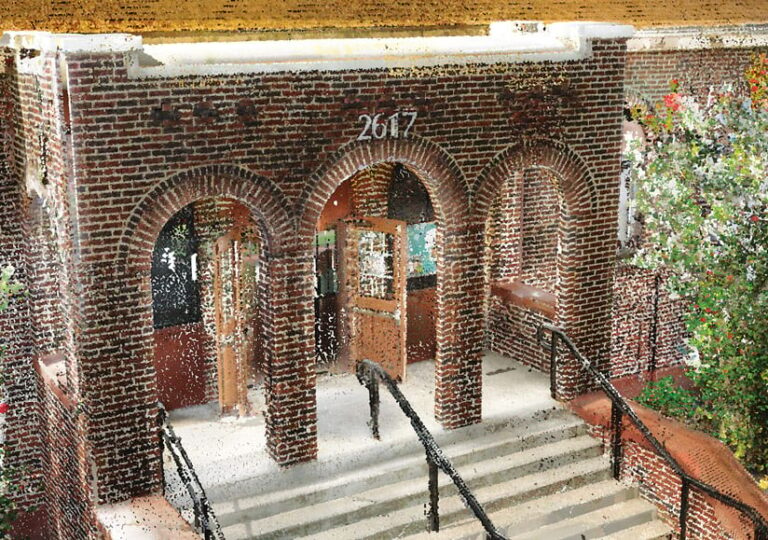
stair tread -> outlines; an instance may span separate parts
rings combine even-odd
[[[509,506],[489,513],[489,517],[496,526],[507,530],[514,527],[522,533],[533,527],[551,524],[550,520],[560,521],[564,513],[569,517],[586,513],[595,508],[589,508],[597,501],[604,501],[600,507],[608,506],[616,502],[636,497],[637,493],[636,489],[610,479],[597,482],[543,496],[533,500]],[[463,520],[442,529],[441,533],[446,538],[479,538],[483,536],[483,527],[472,515]],[[412,536],[411,540],[434,538],[425,532]]]
[[[231,485],[208,490],[208,495],[222,515],[228,513],[229,507],[236,498],[238,509],[261,507],[301,496],[306,493],[347,485],[351,482],[359,483],[363,478],[373,478],[412,468],[424,463],[423,447],[418,446],[413,453],[404,455],[378,464],[374,467],[365,467],[331,474],[330,478],[322,478],[315,481],[307,481],[298,486],[282,489],[271,490],[267,493],[248,488],[247,484],[257,484],[259,479],[252,479],[242,482],[242,489],[249,495],[241,496],[231,493],[238,487]],[[481,452],[485,449],[523,441],[550,433],[554,434],[583,426],[583,421],[574,416],[560,413],[541,420],[532,420],[510,429],[500,429],[483,436],[457,442],[444,448],[445,453],[453,460],[458,456],[465,456]],[[550,443],[543,442],[530,448],[536,448]]]
[[[672,529],[662,521],[656,520],[646,523],[612,534],[600,537],[600,540],[623,540],[630,537],[634,540],[656,540],[669,538],[672,533]]]
[[[611,534],[653,520],[657,511],[650,503],[638,498],[609,506],[595,511],[539,528],[535,531],[529,532],[514,536],[510,536],[510,540],[537,540],[544,538],[559,540],[586,538],[596,538],[607,533]],[[641,519],[640,523],[632,523],[629,527],[617,526],[615,531],[604,531],[605,527],[626,520],[636,521]]]
[[[566,482],[579,475],[586,476],[603,472],[608,473],[609,465],[602,455],[538,472],[511,480],[483,487],[473,491],[482,505],[494,499],[524,494],[529,491],[550,485]],[[423,522],[423,503],[406,505],[406,507],[366,518],[356,519],[354,523],[340,525],[313,533],[313,538],[356,538],[355,530],[377,531],[388,530],[400,524],[406,527],[414,522]],[[467,512],[457,494],[441,496],[440,506],[441,517],[453,512]],[[264,535],[281,530],[271,524],[269,531],[264,528],[265,520],[255,520],[248,523],[249,529]],[[306,509],[303,517],[295,514],[286,520],[286,525],[296,525],[295,518],[307,523],[307,515],[311,521],[318,519],[318,515],[312,509]],[[424,484],[419,491],[424,494],[423,500],[426,501],[426,478]]]
[[[250,521],[259,523],[257,529],[265,532],[278,531],[295,524],[305,522],[309,519],[326,519],[330,516],[338,516],[375,504],[398,499],[425,491],[427,482],[426,461],[424,463],[423,482],[415,482],[413,478],[377,487],[355,494],[313,504]],[[600,442],[586,435],[569,439],[475,463],[463,468],[460,474],[470,486],[473,479],[518,467],[540,463],[543,468],[548,460],[572,453],[599,448]],[[440,487],[452,484],[446,474],[439,474],[438,479]]]

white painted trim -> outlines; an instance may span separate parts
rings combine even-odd
[[[768,47],[768,25],[746,25],[744,26],[685,28],[674,28],[659,30],[643,30],[636,33],[627,43],[628,52],[639,52],[736,48]]]
[[[383,38],[327,39],[172,44],[144,45],[144,52],[163,65],[143,66],[136,62],[129,68],[129,76],[136,78],[176,77],[187,75],[208,76],[227,74],[322,70],[332,71],[423,67],[445,65],[490,64],[506,62],[530,62],[579,60],[591,55],[590,39],[617,39],[630,37],[635,30],[630,26],[599,23],[559,23],[547,26],[540,23],[503,21],[490,24],[488,36],[455,36]],[[524,31],[534,27],[537,31]]]
[[[57,50],[67,53],[87,52],[98,53],[112,53],[134,51],[140,50],[142,46],[142,37],[129,34],[55,34],[39,31],[7,31],[0,36],[0,47],[6,47],[14,49],[29,49],[52,52]]]
[[[631,26],[605,23],[558,23],[547,25],[533,21],[501,21],[490,24],[487,36],[439,36],[417,37],[250,41],[142,45],[141,37],[127,34],[99,34],[95,35],[55,34],[44,32],[6,32],[0,39],[0,46],[72,53],[86,52],[101,53],[130,52],[129,76],[136,78],[154,78],[193,75],[199,76],[263,72],[326,70],[330,71],[399,68],[446,65],[489,64],[508,62],[530,62],[578,60],[591,56],[591,39],[618,39],[630,37],[635,31]],[[139,51],[161,65],[141,65]]]

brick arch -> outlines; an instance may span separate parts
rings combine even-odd
[[[430,196],[439,226],[459,226],[467,217],[469,185],[463,173],[453,158],[439,146],[424,139],[412,138],[350,143],[338,151],[309,179],[297,202],[296,213],[300,218],[297,224],[300,237],[311,238],[323,207],[338,186],[356,173],[373,165],[385,162],[396,162],[404,164],[415,173],[424,184]]]
[[[211,197],[232,198],[248,207],[266,234],[266,240],[272,253],[279,253],[283,243],[290,235],[293,225],[291,218],[287,211],[288,205],[280,189],[271,181],[240,167],[227,165],[210,165],[189,170],[169,177],[157,183],[132,210],[120,240],[116,262],[148,269],[151,263],[151,256],[156,239],[165,223],[181,208],[199,199]]]
[[[480,175],[472,195],[472,212],[475,217],[484,220],[487,216],[492,202],[499,192],[507,178],[528,168],[543,168],[549,170],[559,179],[558,186],[565,202],[567,211],[573,217],[588,217],[592,212],[596,202],[597,192],[593,175],[580,156],[563,143],[549,139],[538,138],[526,140],[510,146],[495,156]]]

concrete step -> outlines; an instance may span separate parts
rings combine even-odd
[[[600,540],[624,540],[628,539],[637,540],[668,540],[673,537],[671,528],[659,520],[655,520],[609,535],[600,537]]]
[[[285,479],[290,487],[274,490],[252,489],[249,484],[227,492],[209,490],[208,494],[212,501],[222,526],[240,522],[244,519],[251,520],[263,518],[361,492],[401,481],[422,479],[425,486],[427,471],[423,447],[417,447],[415,453],[402,457],[381,462],[375,466],[341,472],[314,482],[307,479],[292,487],[290,478]],[[516,426],[478,436],[444,447],[446,453],[460,472],[471,463],[531,449],[581,436],[585,433],[585,426],[580,420],[572,416],[558,413],[538,421],[529,420],[521,422]]]
[[[504,531],[510,540],[540,540],[544,538],[551,540],[582,540],[599,538],[608,534],[620,533],[622,538],[633,538],[625,535],[627,530],[653,521],[656,516],[656,508],[649,503],[639,498],[619,503],[582,515],[578,516],[522,534],[509,534],[514,531]]]
[[[583,462],[563,467],[558,470],[551,470],[473,491],[480,504],[491,514],[493,509],[540,497],[547,492],[563,492],[600,480],[608,475],[604,460],[595,459],[590,462]],[[414,534],[428,535],[434,539],[434,534],[425,532],[427,525],[424,505],[415,505],[408,508],[319,533],[306,536],[305,539],[320,540],[370,540],[386,538],[400,538]],[[441,497],[439,508],[441,528],[439,538],[453,538],[450,533],[450,525],[469,518],[478,523],[471,511],[466,508],[456,493],[450,497]],[[483,530],[478,524],[477,530]]]
[[[412,465],[403,473],[396,475],[405,479],[397,481],[393,478],[388,483],[348,495],[324,500],[313,504],[305,504],[294,509],[262,518],[260,530],[273,531],[281,530],[295,520],[305,520],[308,513],[318,518],[316,526],[322,524],[326,528],[334,526],[354,509],[356,519],[383,514],[421,498],[426,490],[428,470],[426,460],[422,458],[421,463]],[[584,459],[600,455],[601,451],[599,442],[586,435],[554,442],[543,446],[464,465],[460,473],[464,479],[473,489]],[[249,509],[219,516],[222,526],[254,519]],[[449,478],[442,473],[439,477],[440,491],[444,492],[454,487]]]
[[[417,482],[404,482],[345,498],[266,519],[242,523],[238,526],[227,527],[225,533],[229,539],[244,538],[296,538],[301,537],[345,539],[372,538],[388,538],[422,531],[425,525],[424,504],[427,500],[426,479],[420,488]],[[477,477],[473,471],[463,475],[481,504],[491,509],[528,500],[550,493],[606,479],[609,474],[609,466],[604,457],[599,455],[552,467],[547,466],[523,476],[504,477],[502,472],[494,482],[478,488],[476,484]],[[441,495],[440,510],[441,522],[447,524],[467,516],[467,511],[458,497],[455,486],[441,473]],[[493,466],[485,465],[487,471]]]
[[[294,465],[275,474],[277,467],[262,474],[251,474],[246,478],[241,478],[226,482],[217,482],[208,489],[209,495],[213,501],[224,501],[238,494],[278,493],[288,486],[302,486],[310,484],[334,483],[341,475],[374,469],[385,463],[399,459],[422,455],[423,447],[413,432],[408,428],[405,440],[388,439],[386,426],[382,425],[382,441],[375,441],[371,438],[373,446],[362,453],[351,455],[344,455],[343,459],[323,459]],[[522,436],[541,422],[560,421],[574,422],[575,415],[559,406],[548,409],[522,413],[518,416],[501,420],[489,421],[453,430],[433,432],[434,438],[443,449],[469,441],[480,439],[494,433]],[[225,469],[231,465],[227,458],[219,462],[213,461],[205,464],[208,469]],[[397,419],[408,426],[408,420],[403,416]]]
[[[654,506],[638,498],[637,489],[611,480],[609,459],[603,454],[600,442],[587,435],[585,423],[566,411],[555,409],[542,414],[517,419],[513,424],[475,426],[441,434],[440,444],[497,528],[507,537],[522,540],[574,540],[604,538],[629,538],[636,540],[668,538],[670,529],[657,520]],[[465,540],[486,538],[481,525],[464,504],[451,480],[442,471],[438,474],[440,533],[427,533],[427,466],[423,449],[418,443],[400,447],[384,441],[374,452],[376,459],[366,456],[353,463],[310,464],[289,469],[279,476],[286,485],[258,486],[258,478],[235,484],[211,497],[227,540],[249,539],[376,540],[393,538]]]
[[[566,490],[560,487],[553,493],[536,498],[530,501],[497,509],[497,505],[489,505],[487,509],[490,519],[499,530],[514,531],[518,534],[534,530],[567,519],[610,506],[616,503],[632,499],[637,497],[637,489],[609,479],[575,487],[578,478],[574,478]],[[485,540],[485,533],[479,521],[467,509],[465,518],[453,524],[441,523],[440,539],[456,540]],[[423,532],[407,537],[411,540],[434,540],[434,534]]]

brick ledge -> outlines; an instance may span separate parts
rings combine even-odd
[[[507,282],[503,281],[491,282],[491,294],[499,298],[506,303],[512,304],[532,310],[542,314],[551,320],[555,320],[556,310],[556,298],[555,294],[549,292],[518,281]]]

